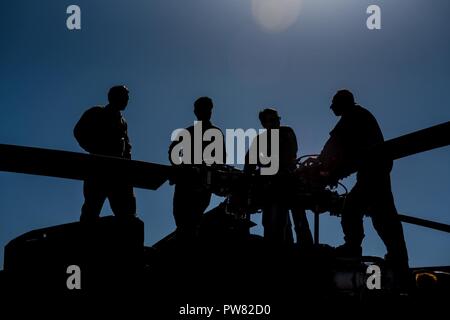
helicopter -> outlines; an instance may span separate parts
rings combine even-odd
[[[251,175],[230,166],[172,166],[104,156],[23,146],[0,144],[0,170],[10,172],[79,180],[95,177],[107,181],[111,179],[123,181],[138,188],[156,190],[169,180],[184,179],[199,179],[215,194],[227,197],[221,204],[204,214],[198,239],[191,243],[180,243],[174,231],[150,247],[144,246],[144,224],[139,218],[103,217],[93,224],[73,223],[30,231],[10,241],[5,248],[4,270],[0,272],[0,290],[16,296],[28,295],[33,296],[44,288],[50,293],[66,297],[95,296],[100,293],[114,294],[137,292],[176,304],[186,298],[213,301],[242,301],[252,296],[252,301],[267,301],[273,298],[292,302],[300,296],[307,296],[304,301],[337,301],[344,304],[395,301],[412,305],[417,301],[443,299],[450,296],[450,266],[431,266],[424,268],[411,268],[411,284],[407,291],[398,291],[392,273],[381,258],[364,256],[360,259],[342,259],[334,255],[331,247],[319,242],[319,216],[326,212],[337,216],[345,196],[322,181],[315,179],[318,161],[312,156],[299,158],[296,174],[289,181],[295,190],[294,197],[314,213],[314,247],[306,250],[297,247],[273,248],[267,245],[260,236],[251,234],[249,229],[254,225],[249,216],[258,212],[266,181],[264,177]],[[375,154],[394,160],[450,145],[450,121],[444,123],[388,140],[370,150],[368,156]],[[443,232],[450,233],[450,225],[401,214],[400,221]],[[68,266],[78,265],[82,272],[81,290],[68,290]],[[372,266],[381,268],[382,287],[373,291],[367,287]],[[285,289],[287,282],[297,291],[297,295],[288,294]],[[287,312],[296,306],[285,302],[280,310]]]

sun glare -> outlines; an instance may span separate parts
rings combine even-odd
[[[269,32],[280,32],[285,30],[295,23],[300,13],[302,5],[302,0],[252,0],[252,13],[254,18],[263,29]]]

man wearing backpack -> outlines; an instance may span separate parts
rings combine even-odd
[[[123,85],[111,87],[108,93],[108,99],[109,103],[105,106],[95,106],[86,111],[76,125],[74,129],[74,135],[79,144],[83,149],[91,154],[95,154],[109,156],[131,159],[131,146],[127,131],[127,124],[122,114],[128,104],[129,98],[129,90]],[[92,221],[99,217],[104,201],[108,198],[111,208],[116,216],[135,216],[136,212],[136,202],[132,186],[123,183],[119,181],[113,182],[109,182],[102,181],[94,177],[89,179],[85,180],[83,190],[85,201],[82,207],[80,221]]]

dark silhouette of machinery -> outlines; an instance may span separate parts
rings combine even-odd
[[[319,244],[319,214],[326,212],[338,214],[345,195],[340,194],[316,173],[321,164],[313,157],[302,157],[295,174],[285,179],[286,187],[292,190],[292,198],[315,213],[314,248],[291,247],[275,248],[267,246],[261,237],[249,233],[253,224],[248,216],[259,210],[265,187],[271,180],[267,177],[247,174],[232,167],[220,166],[176,167],[118,158],[2,144],[0,148],[0,170],[4,171],[82,180],[93,176],[106,180],[121,180],[135,187],[156,190],[168,179],[199,179],[214,193],[226,197],[225,201],[203,216],[198,241],[187,246],[177,241],[176,234],[172,233],[151,247],[144,247],[143,223],[138,218],[104,217],[93,223],[74,223],[31,231],[9,242],[5,249],[4,269],[0,274],[0,290],[14,294],[41,292],[43,288],[69,296],[102,293],[116,294],[137,292],[157,296],[159,300],[186,303],[186,297],[217,299],[227,297],[232,293],[234,301],[249,298],[266,300],[270,297],[283,297],[288,301],[295,301],[297,296],[303,294],[310,300],[323,299],[331,301],[364,303],[368,298],[383,301],[398,297],[412,304],[419,299],[433,299],[450,295],[450,266],[438,266],[411,270],[411,287],[400,292],[381,258],[341,259],[335,256],[331,247]],[[450,144],[450,121],[390,140],[377,146],[365,156],[370,157],[375,153],[394,160]],[[377,264],[382,270],[382,290],[369,290],[366,285],[367,265]],[[67,290],[67,265],[79,265],[83,273],[82,290]],[[423,219],[400,215],[401,221],[450,233],[450,226]],[[276,277],[262,281],[257,280],[267,275],[269,268]],[[293,288],[294,295],[286,291],[287,284]]]

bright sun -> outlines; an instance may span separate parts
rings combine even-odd
[[[252,14],[256,21],[268,32],[279,32],[285,30],[293,24],[299,16],[302,4],[302,0],[252,0]]]

